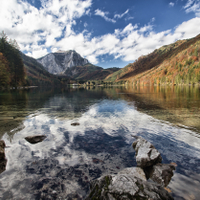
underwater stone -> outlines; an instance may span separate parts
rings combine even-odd
[[[159,163],[151,167],[145,169],[145,174],[146,172],[147,178],[149,178],[153,180],[153,181],[163,186],[164,187],[166,187],[169,183],[171,179],[171,178],[173,175],[173,171],[175,170],[175,166],[171,164],[163,164]]]
[[[81,124],[80,123],[76,122],[70,124],[73,126],[77,126]]]
[[[43,141],[46,137],[45,135],[36,135],[34,136],[29,136],[25,138],[29,143],[34,144],[38,143]]]
[[[5,140],[0,140],[0,175],[4,170],[5,172],[7,161],[7,160],[5,156],[5,149],[6,145],[4,141]]]
[[[5,159],[5,148],[6,146],[4,140],[0,140],[0,160]]]

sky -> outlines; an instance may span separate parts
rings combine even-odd
[[[140,56],[148,54],[160,47],[182,39],[188,39],[200,34],[200,0],[105,0],[107,1],[99,0],[1,0],[0,7],[0,32],[4,31],[10,39],[14,39],[18,42],[21,51],[27,55],[35,58],[39,58],[49,53],[61,50],[74,50],[93,64],[104,68],[115,67],[123,67],[139,58]]]

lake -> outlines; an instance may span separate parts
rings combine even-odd
[[[163,163],[176,163],[177,166],[172,179],[168,187],[172,195],[176,199],[194,200],[199,199],[200,191],[200,88],[191,86],[185,87],[152,87],[148,86],[134,87],[119,87],[105,88],[101,87],[56,89],[36,88],[25,90],[15,90],[8,92],[0,92],[0,138],[4,140],[7,146],[5,150],[7,159],[6,170],[0,165],[0,199],[85,199],[91,181],[105,174],[114,174],[127,167],[136,166],[135,155],[132,144],[135,139],[131,136],[141,136],[153,144],[162,155]],[[36,144],[32,144],[25,140],[25,137],[40,134],[46,135],[45,140]],[[72,126],[71,123],[77,123],[77,126]]]

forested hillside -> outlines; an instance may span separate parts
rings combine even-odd
[[[106,78],[106,81],[123,81],[121,80],[127,81],[132,84],[157,84],[155,85],[164,84],[195,84],[200,83],[200,34],[194,38],[191,39],[178,41],[172,44],[164,46],[145,56],[142,56],[133,63],[128,65],[122,69],[114,73]]]
[[[25,72],[23,62],[21,57],[20,52],[18,49],[18,46],[15,40],[8,40],[7,36],[6,36],[3,31],[0,40],[0,87],[15,86],[20,86],[25,85],[26,81],[25,80]]]

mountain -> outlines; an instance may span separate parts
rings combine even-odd
[[[29,86],[27,85],[36,86],[60,86],[65,85],[76,80],[81,80],[85,81],[92,80],[102,80],[109,75],[116,71],[120,69],[117,68],[104,69],[100,67],[90,64],[87,59],[82,58],[79,54],[72,50],[68,51],[59,51],[55,53],[51,53],[37,60],[31,57],[27,56],[23,53],[19,51],[18,46],[15,40],[9,40],[8,42],[8,37],[3,33],[0,39],[0,89],[3,88],[18,86]]]
[[[133,63],[131,63],[120,70],[108,76],[105,80],[108,81],[118,82],[119,81],[127,81],[132,84],[158,84],[156,85],[163,84],[191,84],[200,83],[200,34],[195,37],[190,39],[185,40],[181,40],[169,45],[166,45],[160,48],[155,50],[151,53],[145,56],[142,56]]]
[[[59,86],[63,84],[63,82],[67,82],[66,83],[70,80],[66,77],[62,78],[63,77],[59,77],[55,75],[51,74],[47,71],[46,70],[41,63],[40,63],[35,59],[31,57],[24,55],[26,54],[21,53],[21,55],[24,65],[26,72],[27,77],[26,78],[29,85],[46,86]],[[62,79],[62,83],[61,84],[61,79]]]
[[[103,80],[109,75],[119,70],[121,68],[112,68],[104,69],[101,67],[96,66],[89,63],[83,66],[76,66],[69,68],[64,73],[70,77],[72,77],[77,80]]]
[[[96,66],[89,63],[87,59],[81,57],[77,52],[73,50],[68,50],[70,51],[59,51],[55,53],[51,53],[43,57],[38,59],[38,63],[39,61],[49,73],[59,75],[64,75],[77,80],[102,80],[112,73],[113,73],[119,70],[119,68],[114,68],[104,69],[101,67]]]
[[[77,66],[82,66],[89,63],[87,59],[82,58],[76,51],[70,50],[68,51],[59,51],[55,53],[51,53],[43,57],[38,59],[38,63],[39,61],[49,73],[54,74],[64,74],[66,70],[72,67]]]

